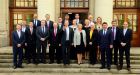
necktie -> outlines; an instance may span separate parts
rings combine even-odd
[[[56,38],[56,29],[54,29],[54,34]]]

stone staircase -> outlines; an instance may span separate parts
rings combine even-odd
[[[128,71],[124,68],[126,68],[126,62],[124,59],[124,66],[123,70],[118,71],[116,68],[116,66],[114,65],[111,66],[111,70],[110,71],[106,69],[99,69],[101,65],[100,64],[90,65],[89,65],[87,60],[83,61],[86,63],[80,65],[76,64],[76,61],[72,60],[70,65],[66,67],[63,66],[63,64],[55,64],[57,63],[51,64],[38,64],[40,65],[29,64],[23,63],[23,67],[25,67],[21,69],[17,68],[19,69],[13,69],[12,66],[12,47],[2,47],[4,48],[0,48],[0,75],[17,75],[15,74],[20,75],[96,75],[94,74],[101,75],[116,75],[120,74],[124,75],[129,74],[140,75],[140,48],[131,48],[131,71]]]

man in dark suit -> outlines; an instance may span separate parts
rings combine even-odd
[[[22,26],[21,31],[25,33],[25,32],[27,28],[27,23],[24,19],[21,24]],[[24,50],[23,53],[24,51],[23,56],[25,58],[22,58],[26,60],[28,55],[27,54],[27,46],[28,45],[24,44],[23,49]]]
[[[96,52],[97,53],[98,39],[98,31],[99,30],[95,29],[94,23],[92,23],[90,27],[90,31],[89,29],[86,35],[87,35],[87,43],[89,51],[89,57],[90,55],[89,60],[90,58],[90,64],[94,65],[96,62],[97,58],[96,54],[97,56]]]
[[[80,24],[84,25],[83,21],[81,19],[80,21],[80,17],[79,14],[75,14],[76,24],[76,25]]]
[[[66,20],[67,21],[69,22],[69,24],[68,26],[72,25],[72,23],[69,17],[69,14],[66,14],[64,20],[62,22],[63,26]]]
[[[72,41],[73,37],[72,38],[73,34],[73,30],[69,27],[68,28],[69,22],[70,21],[65,21],[62,32],[60,33],[62,33],[62,37],[61,41],[62,45],[62,49],[63,61],[64,66],[66,66],[67,63],[69,66],[70,62],[70,47],[72,43],[73,39]]]
[[[48,14],[45,15],[46,19],[46,27],[47,27],[49,31],[53,28],[53,21],[50,20],[50,15]]]
[[[123,29],[120,30],[120,42],[119,40],[120,44],[119,57],[120,55],[119,60],[119,70],[121,70],[123,66],[123,55],[125,51],[126,62],[127,64],[127,70],[130,71],[130,51],[132,36],[132,30],[128,28],[128,22],[124,22],[123,25]]]
[[[46,21],[45,20],[41,20],[41,26],[37,28],[36,33],[37,39],[36,44],[37,42],[37,61],[38,63],[41,62],[45,64],[46,62],[46,53],[47,41],[49,37],[49,33],[48,29],[45,25]]]
[[[59,46],[60,36],[60,31],[58,27],[58,24],[56,23],[53,24],[53,29],[51,30],[50,31],[49,46],[50,46],[49,53],[50,63],[49,61],[50,64],[54,63],[54,57],[55,59],[54,55],[55,57],[55,50],[56,52],[56,57],[58,65],[60,62],[60,58],[61,54],[60,56],[61,50],[59,50]]]
[[[22,25],[18,24],[16,26],[16,31],[13,32],[12,35],[13,49],[13,63],[14,67],[12,68],[16,69],[17,67],[22,68],[22,64],[23,52],[23,48],[25,41],[25,36],[24,32],[21,31],[21,26]],[[18,56],[18,61],[17,59]]]
[[[106,56],[107,64],[107,69],[110,70],[111,69],[111,65],[109,64],[111,64],[110,53],[110,48],[114,47],[113,46],[113,43],[112,34],[111,30],[106,29],[108,28],[108,26],[106,22],[105,22],[102,24],[103,28],[103,29],[99,31],[99,47],[101,51],[101,65],[102,65],[100,69],[104,69],[105,67],[106,61],[105,63],[105,58]]]
[[[120,36],[120,30],[117,26],[117,22],[116,21],[112,21],[112,27],[107,28],[110,29],[112,32],[113,44],[113,48],[112,47],[111,50],[111,62],[112,64],[112,59],[113,55],[112,52],[114,48],[114,64],[117,65],[118,65],[118,56],[119,44],[120,46],[119,41],[119,36],[120,38],[119,34]]]
[[[33,26],[33,22],[31,22],[30,21],[29,26],[30,27],[26,28],[25,35],[26,39],[25,43],[27,46],[27,63],[31,63],[31,59],[33,59],[33,63],[36,63],[35,58],[36,60],[36,30]]]
[[[35,29],[40,26],[41,26],[41,23],[39,19],[38,21],[38,15],[36,14],[34,14],[33,18],[35,18],[31,21],[33,22],[33,26]]]

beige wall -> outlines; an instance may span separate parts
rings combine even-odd
[[[9,44],[9,4],[8,6],[9,2],[8,1],[10,0],[0,0],[0,47],[4,46],[8,46]]]
[[[53,20],[54,22],[55,18],[55,11],[56,13],[55,8],[55,1],[57,0],[38,0],[38,8],[37,6],[38,10],[37,8],[38,17],[40,20],[45,19],[45,14],[50,14],[51,18],[50,16],[50,20]]]

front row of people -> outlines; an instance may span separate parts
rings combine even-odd
[[[24,34],[23,31],[22,33],[20,24],[17,24],[16,28],[17,30],[13,32],[12,36],[13,44],[13,49],[14,61],[13,59],[14,65],[14,69],[18,67],[21,68],[22,68],[23,51],[23,47],[24,45],[28,46],[27,52],[28,57],[27,60],[30,64],[32,58],[34,64],[35,62],[36,64],[41,63],[46,63],[46,54],[47,44],[50,48],[49,53],[50,62],[48,63],[54,63],[55,53],[56,52],[57,63],[59,64],[61,63],[61,59],[63,59],[63,63],[65,66],[70,64],[70,51],[72,46],[74,46],[75,50],[76,50],[78,63],[79,65],[83,63],[82,58],[83,57],[82,55],[87,47],[89,50],[89,58],[90,64],[96,64],[97,60],[97,49],[100,49],[101,55],[101,69],[107,68],[109,70],[111,69],[112,59],[112,51],[114,48],[114,64],[117,65],[118,69],[121,70],[123,66],[123,57],[124,51],[126,56],[127,69],[130,70],[130,51],[132,36],[132,30],[128,28],[128,23],[126,22],[124,22],[123,27],[122,29],[115,26],[117,22],[113,21],[112,22],[112,27],[109,27],[108,29],[108,24],[105,22],[103,22],[101,30],[97,30],[95,27],[94,23],[90,24],[90,28],[88,30],[84,30],[83,25],[79,23],[75,30],[74,28],[68,26],[70,22],[66,21],[62,27],[59,27],[57,23],[53,23],[53,28],[49,30],[47,30],[49,29],[45,26],[46,22],[45,20],[41,20],[41,26],[40,26],[35,29],[32,22],[29,23],[29,27],[26,30]],[[118,48],[119,50],[119,63],[118,60]],[[17,60],[17,56],[19,56],[18,58],[18,62]],[[37,52],[36,50],[37,47]]]

